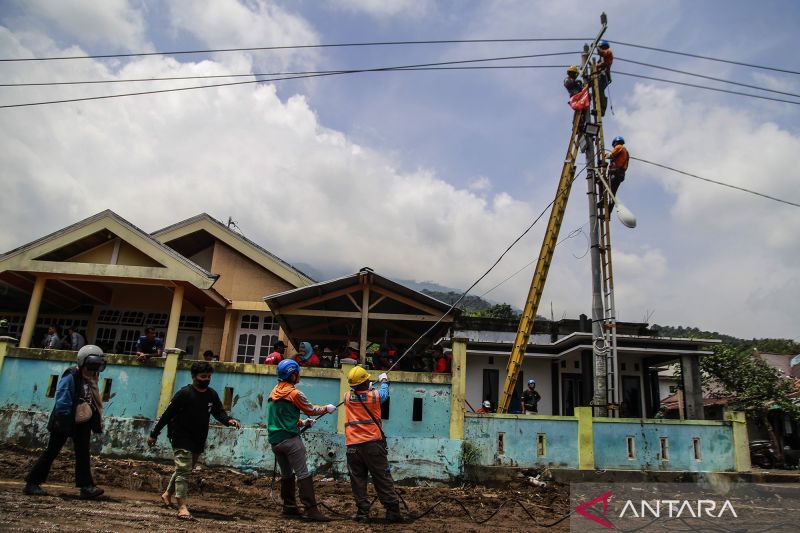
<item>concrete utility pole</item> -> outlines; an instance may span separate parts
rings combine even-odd
[[[592,325],[594,368],[594,391],[592,403],[594,416],[608,417],[607,380],[607,368],[606,353],[597,349],[606,346],[602,328],[604,315],[602,289],[602,281],[599,233],[601,221],[598,216],[598,204],[595,150],[594,151],[595,138],[584,132],[586,169],[588,193],[591,246],[590,252],[592,279]],[[585,111],[584,118],[584,131],[586,131],[586,125],[594,123],[591,108]],[[582,64],[588,66],[590,50],[588,45],[584,45],[584,51],[582,57]],[[593,67],[590,72],[594,73]]]

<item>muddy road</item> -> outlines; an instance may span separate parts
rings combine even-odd
[[[383,523],[384,511],[377,501],[372,508],[373,523],[362,526],[352,521],[355,508],[347,479],[316,479],[317,498],[324,506],[322,511],[335,520],[327,524],[311,524],[302,520],[281,518],[277,482],[274,493],[270,497],[271,464],[258,475],[244,474],[234,469],[200,466],[194,473],[190,488],[190,509],[196,519],[193,523],[176,519],[176,510],[162,506],[159,498],[172,472],[172,465],[152,462],[93,457],[92,466],[97,484],[105,489],[105,494],[96,501],[81,501],[74,486],[74,462],[71,453],[65,449],[54,464],[50,477],[44,487],[50,496],[32,497],[22,495],[23,479],[38,453],[4,445],[0,450],[0,531],[74,531],[111,532],[142,531],[287,531],[371,531],[375,529],[393,531],[436,531],[535,530],[568,514],[569,498],[567,486],[550,483],[545,487],[535,487],[523,479],[498,488],[467,485],[456,487],[407,486],[397,487],[405,503],[405,514],[416,516],[423,514],[440,500],[445,499],[422,517],[408,524],[390,525]],[[569,528],[569,519],[549,529],[566,532]],[[484,525],[476,523],[489,517],[495,513]]]

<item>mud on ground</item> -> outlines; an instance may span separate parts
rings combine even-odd
[[[364,527],[351,520],[355,510],[348,479],[326,480],[318,477],[315,481],[318,501],[326,507],[321,510],[335,521],[325,524],[310,524],[302,520],[281,518],[277,481],[272,500],[270,496],[271,464],[256,474],[245,474],[234,469],[199,465],[190,484],[189,507],[197,521],[187,522],[176,520],[176,510],[163,507],[159,499],[172,473],[172,465],[156,462],[93,457],[92,466],[96,483],[105,489],[105,494],[96,501],[78,500],[78,491],[74,486],[74,457],[66,448],[56,460],[44,489],[51,495],[43,497],[30,497],[22,494],[23,478],[37,457],[39,452],[2,444],[0,453],[0,531],[66,531],[121,532],[146,530],[155,532],[178,531],[309,531],[371,531],[376,529],[396,531],[449,530],[475,532],[488,529],[503,530],[538,529],[561,518],[569,512],[569,487],[549,482],[546,487],[535,487],[524,478],[496,488],[465,484],[457,487],[415,486],[397,487],[405,503],[404,511],[413,517],[422,514],[443,497],[454,498],[440,504],[422,518],[408,524],[388,525],[383,522],[383,510],[377,501],[372,508],[373,523]],[[553,527],[551,531],[568,531],[570,522],[566,520]],[[481,526],[466,514],[465,508],[476,520],[484,520],[499,508],[494,517]],[[510,500],[519,501],[533,518],[518,504]]]

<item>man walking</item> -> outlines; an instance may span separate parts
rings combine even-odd
[[[536,384],[534,379],[528,379],[527,389],[522,393],[521,402],[523,405],[524,414],[538,414],[538,403],[542,396],[535,390]]]
[[[405,522],[399,507],[399,501],[389,469],[387,446],[381,423],[381,404],[389,398],[389,386],[387,373],[383,373],[379,375],[380,387],[376,390],[370,388],[370,374],[360,366],[356,366],[348,372],[348,380],[351,390],[344,399],[346,412],[345,433],[347,467],[357,508],[356,522],[368,523],[370,502],[367,496],[368,477],[371,476],[378,498],[386,510],[386,520],[390,523],[398,523]]]
[[[185,386],[177,392],[151,432],[147,441],[148,446],[153,447],[164,426],[168,425],[168,436],[174,452],[175,471],[169,482],[166,490],[161,496],[162,502],[169,507],[173,493],[177,499],[179,519],[194,520],[188,509],[188,480],[200,455],[204,450],[208,433],[210,414],[223,424],[237,429],[241,426],[238,421],[230,417],[223,407],[216,391],[209,386],[214,368],[206,361],[197,361],[191,366],[192,384]]]

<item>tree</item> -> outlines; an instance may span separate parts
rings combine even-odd
[[[497,304],[489,307],[481,311],[481,316],[493,318],[513,320],[518,319],[518,316],[513,309],[510,304],[504,303],[502,304]]]
[[[788,377],[762,360],[754,357],[752,350],[748,347],[738,349],[725,345],[719,345],[714,348],[713,353],[702,358],[700,364],[703,375],[704,388],[714,397],[728,399],[730,406],[745,413],[750,418],[761,421],[765,425],[776,452],[782,462],[782,455],[777,437],[769,420],[769,415],[772,410],[779,409],[794,419],[800,419],[800,405],[791,397],[795,390],[794,380]]]

